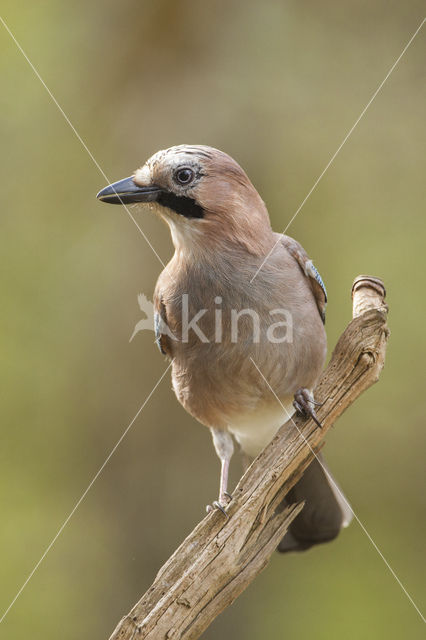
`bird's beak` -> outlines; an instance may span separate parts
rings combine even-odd
[[[160,187],[154,185],[139,187],[134,181],[132,176],[109,185],[100,191],[96,197],[103,202],[114,204],[124,204],[144,202],[151,202],[156,201],[162,192]]]

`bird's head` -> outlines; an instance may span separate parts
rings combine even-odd
[[[156,153],[130,177],[111,184],[96,194],[101,201],[114,204],[150,203],[169,224],[175,248],[179,251],[193,251],[197,248],[217,250],[221,245],[239,245],[254,254],[261,255],[266,251],[271,243],[272,233],[268,215],[265,205],[243,169],[226,153],[207,146],[180,145]]]

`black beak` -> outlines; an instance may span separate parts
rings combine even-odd
[[[152,202],[157,200],[162,192],[160,188],[154,185],[141,187],[134,183],[133,177],[129,177],[109,185],[100,191],[96,197],[103,202],[114,204],[125,204],[143,202]]]

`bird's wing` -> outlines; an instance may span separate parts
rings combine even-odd
[[[169,340],[170,334],[170,330],[168,329],[167,320],[166,308],[162,300],[161,293],[155,291],[154,298],[154,322],[155,340],[159,349],[162,354],[171,356],[171,353]]]
[[[281,242],[285,247],[292,257],[296,260],[304,274],[308,279],[309,284],[315,299],[323,323],[325,323],[325,313],[327,301],[327,292],[323,281],[318,271],[304,249],[297,241],[290,237],[282,234],[281,238]]]

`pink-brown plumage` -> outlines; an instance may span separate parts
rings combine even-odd
[[[163,324],[158,323],[158,341],[163,352],[172,359],[172,382],[177,398],[191,415],[211,429],[216,450],[222,462],[220,496],[215,505],[224,510],[229,462],[233,452],[232,435],[249,456],[257,455],[294,411],[293,400],[297,391],[297,408],[304,402],[313,416],[312,393],[323,367],[326,355],[326,336],[323,323],[326,300],[325,288],[319,275],[301,245],[291,238],[272,231],[266,206],[243,169],[227,154],[207,146],[182,145],[156,153],[130,178],[115,184],[123,190],[117,193],[113,185],[100,192],[99,197],[108,202],[147,202],[169,225],[175,250],[174,256],[159,277],[155,290],[154,301],[157,316]],[[311,510],[305,509],[298,518],[300,531],[305,528],[313,543],[333,537],[348,519],[348,512],[320,466],[299,485],[307,493],[314,477],[317,488],[310,498]],[[185,312],[190,320],[199,314],[197,330],[186,333]],[[306,548],[298,533],[298,541],[285,542],[281,549]],[[286,321],[278,328],[276,315],[280,311],[286,314]],[[327,516],[322,530],[316,521],[317,513]]]

